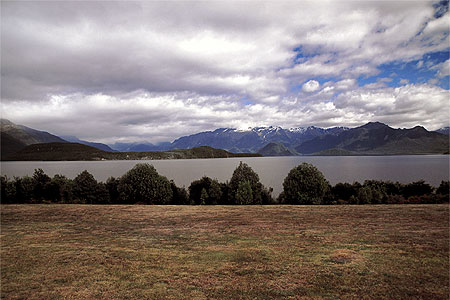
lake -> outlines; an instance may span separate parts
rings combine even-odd
[[[35,168],[41,168],[49,175],[62,174],[72,179],[84,170],[88,170],[98,180],[104,182],[110,176],[118,177],[122,175],[136,164],[145,162],[154,165],[160,174],[174,180],[177,185],[188,187],[191,182],[204,176],[215,178],[222,182],[228,181],[241,160],[250,165],[259,176],[262,183],[266,186],[274,189],[273,195],[277,196],[282,190],[282,182],[292,168],[304,162],[310,163],[316,166],[333,185],[339,182],[352,182],[357,181],[362,182],[367,179],[373,179],[397,181],[407,183],[422,179],[434,186],[438,186],[442,180],[449,180],[449,155],[409,155],[407,156],[314,156],[239,158],[205,159],[167,160],[136,161],[129,160],[121,161],[68,161],[46,162],[1,162],[1,174],[9,177],[18,176],[32,175]]]

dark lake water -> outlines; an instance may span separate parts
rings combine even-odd
[[[282,182],[292,168],[304,162],[312,163],[322,172],[330,183],[346,182],[363,181],[367,179],[375,179],[396,181],[407,183],[422,179],[434,186],[438,186],[442,180],[449,180],[449,155],[410,155],[408,156],[379,156],[307,157],[303,156],[291,157],[234,158],[222,159],[155,160],[149,161],[90,161],[32,162],[1,162],[1,174],[10,177],[17,176],[32,175],[35,168],[42,168],[49,175],[62,174],[72,179],[84,170],[88,170],[98,181],[104,181],[111,176],[118,177],[122,175],[136,164],[146,162],[154,165],[158,172],[169,179],[173,179],[177,185],[188,187],[191,182],[205,175],[223,182],[230,179],[234,170],[238,166],[240,161],[247,162],[258,174],[262,183],[266,186],[274,188],[274,197],[282,191]]]

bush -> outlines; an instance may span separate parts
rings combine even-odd
[[[2,176],[4,175],[0,176],[0,186],[1,194],[0,199],[1,203],[9,203],[10,200],[7,191],[8,180],[7,176]]]
[[[36,190],[35,186],[35,182],[32,178],[28,176],[25,176],[21,178],[15,176],[13,183],[14,187],[13,192],[14,190],[13,201],[15,203],[35,203],[36,201],[34,197],[34,193]],[[45,195],[44,192],[43,195]]]
[[[199,180],[193,181],[189,187],[189,196],[190,204],[195,205],[215,205],[220,203],[222,195],[221,187],[218,181],[205,176]]]
[[[261,199],[262,203],[260,204],[267,205],[276,204],[276,202],[272,196],[273,188],[267,188],[263,186],[262,188]]]
[[[252,169],[252,168],[245,163],[240,162],[239,166],[235,169],[229,183],[229,204],[240,204],[242,198],[238,198],[238,192],[240,185],[243,189],[242,184],[247,185],[246,181],[250,185],[251,191],[251,201],[246,204],[263,204],[262,197],[264,186],[259,182],[259,177]]]
[[[49,195],[49,200],[53,202],[60,203],[72,203],[73,199],[72,189],[73,181],[69,179],[63,175],[56,174],[52,179],[50,183],[48,183],[47,188]]]
[[[220,204],[225,204],[223,205],[231,204],[230,200],[231,198],[230,193],[231,195],[229,183],[227,182],[224,183],[219,183],[220,188],[221,192],[221,197],[219,203]]]
[[[114,204],[119,204],[120,202],[120,195],[118,190],[118,186],[120,181],[114,177],[113,178],[112,176],[108,178],[105,184],[109,197],[109,203]]]
[[[172,179],[170,182],[173,196],[172,199],[171,204],[176,205],[185,205],[189,204],[189,197],[187,192],[185,188],[183,187],[181,188],[176,186],[176,185]]]
[[[34,182],[34,196],[35,200],[40,201],[45,200],[49,200],[48,188],[48,184],[51,182],[51,178],[47,175],[45,174],[43,170],[39,168],[40,169],[35,169],[34,173],[32,177],[32,178]]]
[[[126,203],[164,204],[168,204],[171,200],[173,196],[171,185],[169,181],[166,177],[159,175],[155,168],[152,165],[146,164],[138,164],[121,177],[118,187],[121,199]]]
[[[445,195],[449,195],[450,189],[450,181],[441,181],[440,185],[439,186],[436,191],[436,194]]]
[[[108,202],[107,198],[108,196],[106,188],[104,184],[102,183],[99,184],[93,176],[92,174],[85,170],[76,177],[73,181],[73,194],[76,202],[84,204],[94,204],[99,203],[103,204]]]
[[[306,163],[302,163],[302,164],[292,169],[283,182],[283,202],[289,204],[321,204],[321,203],[328,188],[328,183],[321,172],[313,165]]]
[[[340,200],[344,202],[348,202],[351,196],[353,196],[357,194],[357,189],[358,191],[359,187],[354,187],[356,186],[349,183],[338,183],[333,187],[331,189],[332,198],[336,201]]]
[[[236,204],[245,205],[252,204],[253,202],[253,195],[250,183],[249,181],[241,181],[236,192]]]
[[[414,196],[421,196],[427,194],[431,194],[433,191],[433,187],[432,187],[423,180],[418,180],[420,181],[413,182],[405,185],[403,189],[403,193],[402,193],[405,198],[408,198]]]

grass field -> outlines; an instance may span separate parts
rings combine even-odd
[[[449,299],[449,205],[311,206],[100,206],[66,205],[2,205],[1,210],[1,299]]]

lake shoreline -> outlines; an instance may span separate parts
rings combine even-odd
[[[273,195],[277,196],[282,190],[282,181],[293,167],[305,162],[315,165],[324,175],[327,180],[333,185],[339,182],[353,183],[355,181],[362,182],[368,179],[398,181],[402,183],[409,183],[422,179],[434,186],[438,186],[442,180],[449,180],[449,163],[450,157],[446,155],[407,155],[403,156],[309,156],[261,157],[215,158],[195,159],[157,160],[122,160],[100,161],[13,161],[1,162],[1,174],[10,177],[32,175],[35,169],[41,168],[50,176],[61,174],[73,179],[80,173],[85,170],[93,174],[96,179],[104,182],[111,176],[120,177],[138,163],[148,163],[153,165],[160,174],[175,182],[179,186],[188,187],[191,182],[205,176],[224,182],[229,180],[235,168],[241,161],[246,163],[254,169],[263,184],[274,189]]]

